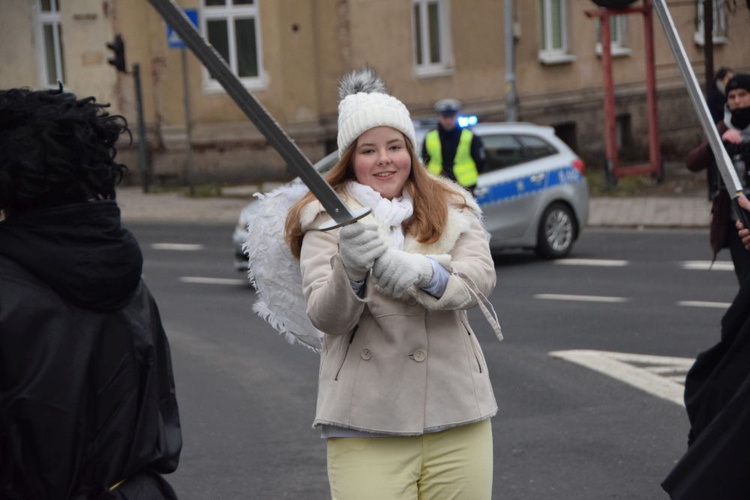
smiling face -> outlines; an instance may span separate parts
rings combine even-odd
[[[401,196],[403,188],[410,174],[412,166],[412,160],[403,135],[400,131],[386,126],[371,128],[359,136],[356,143],[353,158],[353,170],[358,183],[369,186],[383,197],[389,199]]]

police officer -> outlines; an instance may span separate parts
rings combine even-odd
[[[485,153],[481,139],[471,131],[458,126],[458,115],[461,105],[457,99],[442,99],[435,104],[435,109],[439,116],[438,128],[432,130],[426,134],[422,150],[422,158],[428,170],[435,175],[442,175],[456,182],[473,194],[478,178],[484,167]]]

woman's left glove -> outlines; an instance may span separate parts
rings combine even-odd
[[[431,262],[426,256],[389,248],[383,255],[376,260],[373,269],[373,276],[377,279],[379,287],[388,295],[397,298],[403,297],[410,286],[425,287],[430,283],[433,275],[433,268]]]
[[[376,260],[386,251],[386,244],[380,236],[376,225],[368,225],[358,222],[354,222],[341,228],[338,235],[339,253],[345,271],[350,280],[359,281],[364,279]]]

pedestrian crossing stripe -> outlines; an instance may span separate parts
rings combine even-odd
[[[590,350],[566,350],[549,352],[550,356],[562,359],[599,372],[658,397],[679,405],[684,406],[684,382],[686,374],[694,362],[692,358],[671,357],[606,351]]]
[[[708,271],[712,270],[719,271],[734,271],[734,264],[730,261],[720,261],[698,260],[692,260],[688,261],[683,261],[679,264],[683,269],[690,270],[704,270]]]

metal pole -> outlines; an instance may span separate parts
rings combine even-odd
[[[703,0],[703,21],[704,43],[704,59],[705,75],[704,77],[705,85],[706,96],[714,84],[713,78],[714,72],[713,53],[714,49],[713,38],[713,27],[714,23],[713,12],[713,0]]]
[[[136,62],[132,67],[134,82],[136,102],[138,137],[138,152],[139,168],[141,175],[143,192],[148,194],[150,186],[150,169],[148,160],[147,145],[147,137],[143,114],[142,93],[140,73],[140,65]]]
[[[600,35],[602,51],[603,74],[604,84],[604,110],[605,132],[605,149],[607,158],[605,167],[607,172],[607,182],[610,188],[614,188],[618,180],[619,172],[618,151],[616,137],[616,115],[611,48],[610,14],[608,9],[604,8],[599,8],[603,11],[600,19]]]
[[[698,115],[699,120],[712,150],[720,173],[729,194],[732,200],[735,211],[745,227],[750,227],[746,212],[738,206],[738,198],[742,193],[743,188],[735,170],[732,162],[722,142],[711,116],[692,68],[689,63],[688,59],[664,0],[654,0],[653,4],[664,30],[668,42],[674,54],[675,58],[686,84],[689,95]]]
[[[195,191],[193,171],[192,152],[192,126],[190,102],[189,84],[187,68],[186,48],[180,48],[181,54],[183,89],[183,98],[185,119],[187,150],[186,165],[186,177],[189,188],[189,192],[191,196],[195,195]]]
[[[657,181],[661,183],[664,179],[665,174],[663,166],[660,145],[660,137],[658,125],[658,118],[656,92],[655,55],[653,29],[653,8],[651,4],[651,0],[644,0],[643,18],[644,22],[644,33],[645,35],[644,46],[646,58],[646,77],[647,91],[646,95],[649,130],[649,156],[651,167],[655,168]]]
[[[506,121],[518,121],[515,63],[515,48],[514,25],[513,0],[504,0],[504,24],[505,46],[505,93],[506,115]]]
[[[316,197],[324,208],[332,217],[335,223],[332,227],[349,223],[370,212],[367,210],[353,214],[334,190],[313,167],[311,163],[268,112],[245,88],[241,81],[231,70],[223,59],[192,25],[184,12],[174,4],[174,0],[148,0],[166,22],[173,29],[246,115],[287,163],[288,167],[294,171]]]

